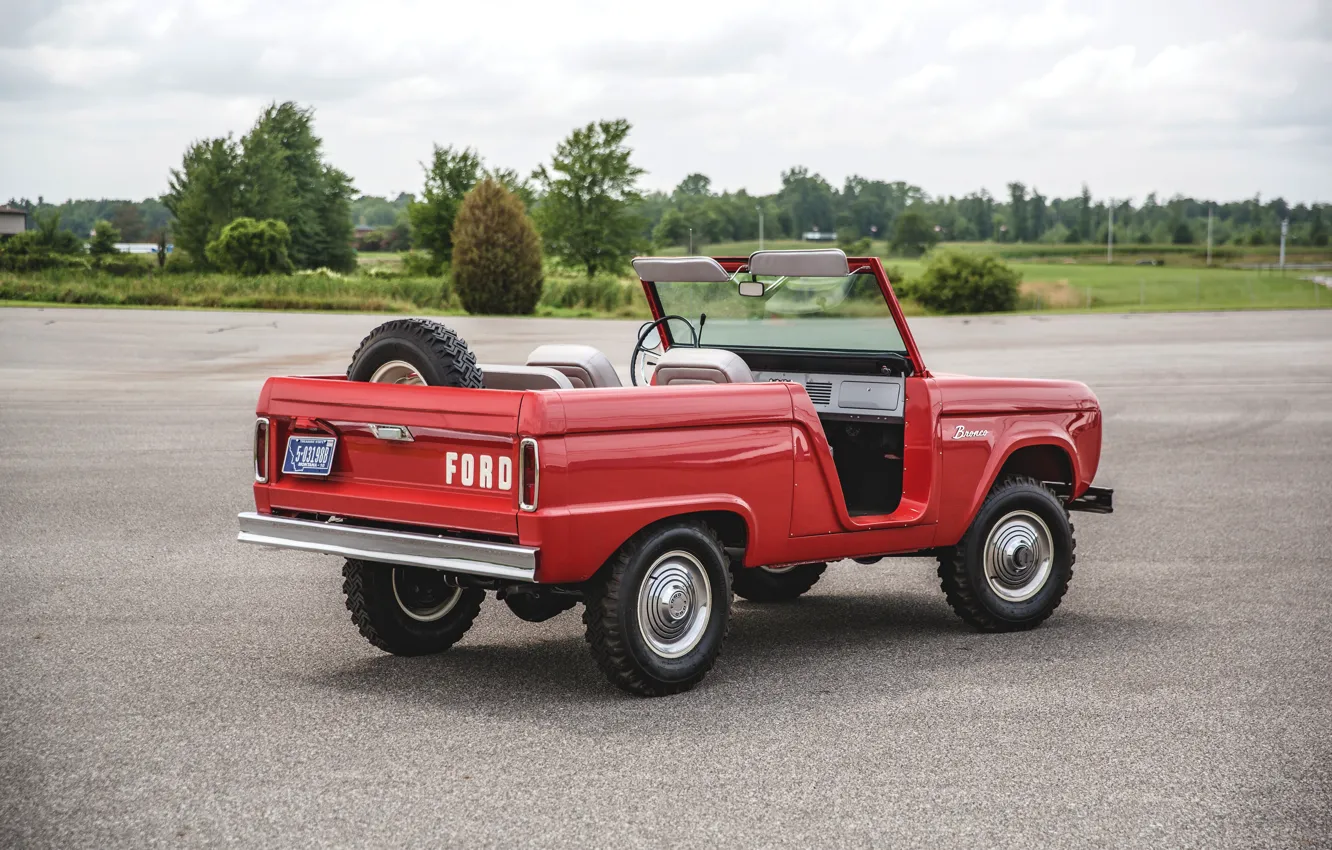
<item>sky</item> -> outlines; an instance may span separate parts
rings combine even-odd
[[[644,189],[669,189],[691,172],[705,173],[719,189],[778,190],[782,171],[801,164],[839,186],[848,175],[915,183],[933,195],[964,194],[983,187],[1000,196],[1014,180],[1052,196],[1073,196],[1085,181],[1097,197],[1142,198],[1150,191],[1222,200],[1282,196],[1291,202],[1332,201],[1332,0],[1090,0],[942,0],[938,2],[725,2],[486,2],[165,0],[0,0],[0,198],[140,198],[159,195],[191,140],[245,132],[265,103],[290,99],[314,108],[327,157],[369,195],[419,191],[432,143],[475,147],[490,165],[530,172],[572,128],[597,119],[627,118]]]

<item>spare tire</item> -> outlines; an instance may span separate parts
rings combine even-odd
[[[364,338],[354,355],[347,371],[348,380],[357,381],[456,387],[481,388],[483,384],[483,373],[464,340],[452,329],[436,321],[417,318],[408,318],[385,322]]]

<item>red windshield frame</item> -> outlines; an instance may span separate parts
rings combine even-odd
[[[912,374],[920,376],[929,375],[881,260],[877,257],[852,257],[847,260],[849,268],[858,273],[867,270],[874,275],[906,350],[906,355],[912,364]],[[654,320],[662,319],[664,313],[653,281],[641,281]],[[713,257],[728,274],[734,274],[749,263],[749,257]],[[668,322],[664,327],[666,331],[662,336],[664,349],[669,349],[671,342]]]

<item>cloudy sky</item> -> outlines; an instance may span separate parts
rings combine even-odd
[[[290,99],[314,106],[328,156],[368,194],[417,191],[431,143],[475,146],[491,164],[529,171],[573,127],[598,118],[627,117],[635,127],[631,139],[648,188],[670,188],[689,172],[705,172],[717,188],[774,191],[782,170],[801,163],[837,184],[850,174],[913,182],[934,194],[958,194],[1019,179],[1049,195],[1073,195],[1086,180],[1097,196],[1143,197],[1149,191],[1225,199],[1281,195],[1291,200],[1332,201],[1332,3],[1327,0],[1064,0],[943,0],[939,2],[727,2],[484,2],[164,0],[0,0],[0,197],[143,197],[164,191],[168,172],[191,139],[245,131],[265,101]]]

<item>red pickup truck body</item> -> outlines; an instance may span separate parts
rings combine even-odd
[[[1051,483],[1070,506],[1078,507],[1096,473],[1101,449],[1101,415],[1096,398],[1084,384],[1068,381],[969,378],[927,370],[877,257],[849,261],[876,275],[912,366],[904,380],[900,502],[890,514],[871,516],[849,511],[819,413],[803,387],[789,382],[514,391],[350,382],[340,377],[276,377],[266,381],[256,411],[266,425],[256,447],[255,503],[259,516],[346,522],[382,529],[517,546],[530,551],[527,570],[508,575],[540,584],[571,584],[589,580],[634,533],[665,518],[703,514],[718,530],[729,552],[746,567],[773,566],[934,550],[957,543],[1000,474],[1018,473]],[[336,435],[334,470],[325,478],[281,474],[283,445],[293,433]],[[374,430],[385,422],[410,430],[411,442],[384,440]],[[523,471],[520,441],[533,442],[536,468]],[[532,484],[535,510],[520,506],[520,488]],[[741,267],[745,258],[717,258],[728,273]],[[647,296],[657,319],[663,312],[649,282]],[[342,551],[312,543],[312,551]]]

